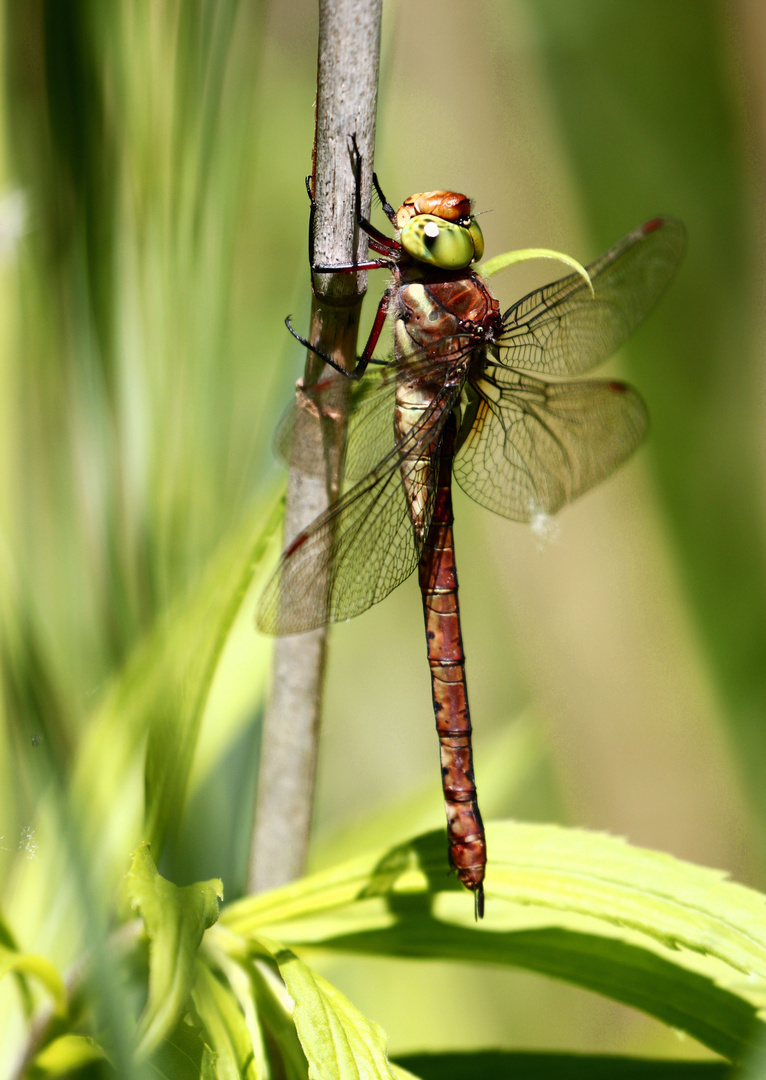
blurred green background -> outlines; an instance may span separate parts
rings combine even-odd
[[[264,524],[283,481],[269,439],[304,361],[281,321],[289,312],[305,328],[309,307],[304,176],[310,170],[318,20],[313,0],[71,0],[4,4],[0,225],[0,654],[4,694],[0,758],[0,908],[22,944],[66,964],[77,952],[71,860],[100,860],[96,888],[113,887],[142,833],[143,750],[149,716],[126,691],[188,611],[215,604],[221,569],[235,564]],[[375,169],[390,201],[437,186],[468,192],[482,212],[488,256],[526,246],[556,247],[586,262],[657,212],[679,216],[689,228],[688,257],[660,307],[611,365],[640,387],[653,416],[649,444],[620,474],[561,515],[558,535],[546,542],[456,496],[456,538],[483,816],[551,820],[605,830],[722,870],[763,889],[766,805],[766,534],[764,172],[766,145],[766,7],[757,0],[480,0],[386,0]],[[368,615],[333,630],[320,761],[314,865],[439,824],[443,817],[419,599],[414,579]],[[343,960],[326,964],[326,974],[388,1032],[392,1052],[468,1046],[538,1047],[693,1056],[703,1051],[637,1014],[542,978],[444,965]],[[205,713],[177,838],[165,852],[164,871],[180,883],[220,874],[229,900],[241,894],[270,644],[252,629],[252,594],[242,606]],[[510,271],[492,283],[504,306],[553,275],[547,263]],[[476,1026],[455,1025],[443,988],[458,977],[471,995]],[[372,280],[367,323],[385,281]]]

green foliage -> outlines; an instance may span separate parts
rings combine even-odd
[[[310,167],[315,51],[314,7],[221,0],[13,4],[5,9],[0,208],[0,668],[0,1077],[256,1078],[536,1076],[717,1080],[765,1045],[766,911],[763,894],[693,862],[720,863],[762,883],[747,797],[764,820],[764,587],[759,320],[749,269],[761,234],[748,199],[748,156],[720,10],[712,2],[619,4],[565,0],[471,7],[473,63],[447,61],[470,6],[423,3],[434,47],[391,32],[376,165],[389,197],[451,183],[496,211],[485,227],[490,251],[550,242],[588,260],[641,220],[668,210],[687,223],[689,260],[627,360],[654,418],[645,489],[579,520],[558,552],[527,557],[521,532],[494,533],[457,507],[480,791],[486,816],[561,822],[557,825],[491,823],[486,920],[476,925],[470,898],[448,874],[425,686],[418,611],[399,598],[335,637],[317,818],[316,873],[266,896],[245,896],[244,873],[270,646],[252,630],[254,599],[282,520],[268,445],[300,367],[281,317],[307,310],[305,173]],[[626,1017],[620,1057],[563,1053],[585,1000],[594,1047]],[[704,1053],[614,1011],[614,1002],[660,1021],[728,1061],[657,1060],[658,1055]],[[501,971],[541,975],[536,1028],[526,1031],[528,982],[503,984],[508,1000],[480,989]],[[572,819],[640,836],[655,802],[664,809],[645,847],[564,824]],[[385,980],[411,1017],[407,1034],[379,1015]],[[631,769],[645,744],[655,765],[646,788]],[[544,1031],[550,1053],[528,1053]],[[612,743],[637,714],[642,726]],[[426,971],[428,992],[408,990]],[[557,208],[577,204],[574,224]]]
[[[424,1080],[478,1080],[490,1076],[499,1080],[546,1080],[550,1077],[566,1080],[641,1080],[645,1077],[655,1080],[721,1080],[732,1072],[724,1063],[641,1061],[637,1059],[557,1054],[516,1054],[488,1051],[484,1052],[453,1054],[429,1054],[411,1055],[401,1060]]]
[[[573,269],[583,277],[593,294],[593,287],[587,269],[576,260],[566,254],[542,248],[531,248],[506,253],[496,256],[480,267],[481,277],[488,278],[508,267],[524,261],[530,261],[536,259],[549,259],[563,263]]]
[[[316,1080],[329,1074],[345,1080],[358,1077],[389,1078],[392,1072],[387,1060],[385,1036],[378,1025],[369,1021],[334,987],[314,972],[289,949],[273,944],[270,948],[289,993],[295,1003],[294,1020],[307,1060],[309,1077]]]
[[[62,977],[56,967],[43,957],[23,953],[0,944],[0,979],[11,973],[26,976],[34,976],[45,988],[53,1000],[56,1010],[63,1013],[66,1007],[66,993]]]
[[[434,833],[397,848],[352,861],[263,896],[244,899],[218,913],[219,881],[177,888],[158,874],[145,845],[135,853],[126,886],[132,905],[140,911],[148,944],[148,998],[136,1027],[136,1055],[162,1062],[192,1046],[202,1075],[253,1077],[278,1069],[293,1077],[391,1077],[384,1033],[293,951],[334,951],[522,967],[560,978],[646,1011],[736,1062],[744,1059],[766,1031],[760,1012],[766,1002],[766,902],[761,895],[697,867],[602,836],[551,827],[498,824],[488,829],[492,855],[487,920],[475,925],[465,893],[440,873],[444,837]],[[107,1054],[92,1039],[54,1037],[38,1054],[34,1064],[47,1076],[57,1060],[94,1060]],[[286,990],[280,993],[269,971],[278,972]],[[296,1055],[295,1035],[306,1059]]]
[[[472,925],[470,907],[457,883],[443,878],[443,836],[432,833],[402,847],[353,861],[266,896],[242,900],[227,908],[220,925],[247,937],[276,922],[281,941],[360,953],[519,966],[558,977],[629,1004],[689,1033],[728,1058],[740,1059],[757,1036],[766,987],[766,903],[761,895],[710,872],[659,853],[641,851],[613,838],[551,827],[498,824],[488,827],[491,863],[487,881],[487,917],[480,926]]]
[[[151,1053],[177,1025],[184,1015],[193,979],[195,956],[205,930],[217,920],[223,887],[219,880],[178,889],[159,875],[149,854],[148,845],[143,845],[134,855],[128,877],[127,888],[131,906],[141,914],[149,942],[149,982],[146,1006],[139,1023],[137,1053],[141,1056]]]
[[[65,1034],[53,1040],[37,1055],[29,1071],[34,1080],[42,1080],[46,1077],[54,1077],[72,1073],[88,1065],[105,1059],[104,1050],[90,1037],[73,1034]]]

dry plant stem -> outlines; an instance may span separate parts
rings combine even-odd
[[[362,201],[365,214],[369,214],[380,40],[381,0],[320,0],[317,111],[315,142],[314,192],[316,203],[314,247],[316,264],[347,263],[366,256],[366,241],[355,226],[353,173],[348,136],[354,134],[364,162]],[[279,639],[275,645],[272,689],[264,723],[248,885],[251,892],[264,891],[295,879],[304,873],[312,818],[327,631],[323,628],[303,635]],[[366,284],[365,274],[315,275],[310,341],[349,371],[355,366],[359,315]],[[342,478],[342,445],[346,423],[340,395],[340,410],[322,424],[318,445],[324,447],[326,476],[311,476],[291,468],[288,483],[284,538],[286,545],[337,497]],[[308,388],[322,377],[324,364],[309,352],[303,384]],[[295,424],[296,442],[313,423],[315,440],[318,420],[307,412],[297,412]]]

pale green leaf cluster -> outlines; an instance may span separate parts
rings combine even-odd
[[[715,873],[655,852],[634,848],[617,838],[557,827],[496,823],[487,829],[491,854],[485,921],[476,924],[468,895],[443,872],[443,838],[439,832],[336,866],[266,895],[242,899],[219,910],[220,880],[177,887],[158,873],[146,844],[137,848],[125,880],[125,893],[142,924],[130,924],[107,945],[112,972],[132,970],[145,999],[130,1024],[135,1074],[231,1078],[275,1077],[354,1080],[411,1075],[388,1059],[386,1035],[312,966],[325,953],[399,957],[403,962],[430,959],[519,967],[562,979],[641,1010],[690,1035],[731,1061],[746,1061],[766,1032],[766,898]],[[45,963],[5,946],[5,971],[40,978],[52,1000],[51,1018],[33,1060],[31,1076],[61,1076],[67,1067],[113,1058],[113,1048],[94,1032],[61,1032],[63,991]],[[89,977],[86,969],[67,987],[66,1006],[72,1024]],[[461,1066],[473,1069],[469,1054]]]

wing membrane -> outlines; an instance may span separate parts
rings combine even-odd
[[[343,410],[347,417],[344,475],[350,481],[360,480],[394,449],[395,439],[393,422],[397,379],[397,372],[405,372],[408,380],[419,379],[431,385],[454,382],[453,372],[471,349],[472,341],[466,336],[464,347],[455,349],[446,357],[439,354],[429,355],[427,349],[407,358],[404,364],[395,360],[367,371],[358,383],[333,373],[308,391],[298,387],[295,399],[285,411],[275,432],[274,451],[283,463],[312,475],[322,475],[325,470],[325,451],[319,417],[326,417],[329,422]],[[297,414],[303,409],[316,418],[315,425],[303,425],[299,438]]]
[[[580,275],[573,274],[531,293],[506,311],[503,317],[504,331],[497,341],[503,367],[561,376],[582,374],[597,366],[619,346],[653,307],[672,278],[685,249],[685,231],[682,223],[670,218],[653,220],[625,236],[612,248],[588,267],[594,290],[595,298]],[[498,370],[496,378],[505,381],[502,371]]]
[[[539,513],[552,514],[606,477],[628,457],[642,441],[647,428],[647,412],[639,395],[624,383],[602,380],[552,384],[518,373],[513,384],[501,386],[487,380],[471,383],[470,394],[474,397],[465,414],[458,441],[462,441],[455,460],[455,476],[463,490],[481,505],[511,520],[530,521]]]
[[[683,225],[671,219],[658,219],[632,232],[589,267],[596,298],[576,273],[529,294],[504,314],[503,329],[484,358],[480,374],[466,385],[468,401],[459,433],[455,475],[462,488],[480,504],[508,518],[527,522],[541,512],[552,514],[610,474],[640,444],[647,427],[646,410],[638,394],[624,383],[601,381],[548,383],[525,372],[564,376],[585,373],[606,358],[651,310],[673,275],[686,245]],[[257,623],[268,634],[291,634],[355,616],[383,598],[414,570],[419,556],[402,481],[402,461],[411,463],[429,445],[460,394],[458,366],[479,340],[466,333],[464,346],[449,354],[423,355],[370,372],[357,384],[332,376],[298,398],[281,422],[276,439],[277,452],[300,470],[321,474],[336,418],[348,414],[345,476],[356,483],[288,547],[259,601]],[[419,425],[397,444],[394,429],[396,379],[404,366],[407,377],[438,388]],[[435,471],[426,484],[422,526],[430,524],[436,483]],[[295,420],[300,409],[323,419],[314,429]]]
[[[422,452],[424,442],[430,443],[453,407],[461,390],[458,385],[441,388],[419,423],[361,479],[288,547],[260,598],[256,614],[257,625],[263,632],[278,635],[298,633],[329,623],[351,619],[385,597],[415,569],[419,557],[402,480],[402,463]],[[425,489],[425,505],[421,520],[427,528],[433,512],[436,477],[435,467]],[[394,444],[392,405],[387,416]]]
[[[321,418],[325,418],[329,425],[343,414],[347,417],[345,467],[345,476],[351,480],[362,479],[394,446],[393,422],[395,391],[395,371],[391,366],[368,371],[362,380],[356,383],[336,374],[332,374],[310,389],[297,388],[296,395],[281,418],[274,439],[274,451],[283,463],[312,475],[322,475],[325,469],[325,451]],[[315,422],[300,425],[300,412],[306,412]]]

